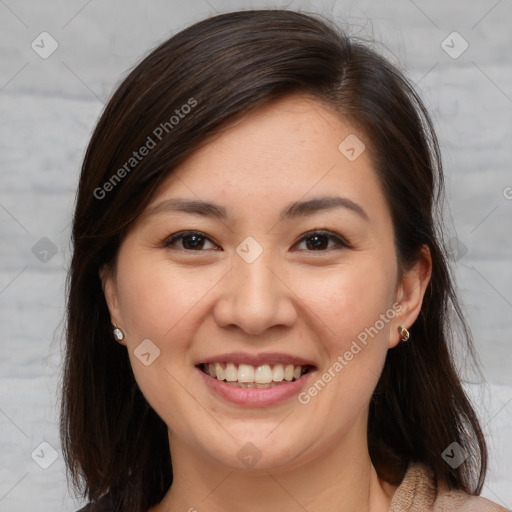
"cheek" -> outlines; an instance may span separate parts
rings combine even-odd
[[[388,267],[379,261],[362,258],[354,265],[339,267],[320,279],[311,277],[303,282],[302,297],[309,297],[305,304],[315,315],[309,314],[310,319],[316,318],[316,323],[312,328],[316,335],[318,345],[323,353],[322,368],[317,378],[328,380],[327,392],[322,391],[323,398],[317,402],[317,406],[326,401],[331,405],[328,407],[340,415],[357,414],[366,406],[376,385],[386,357],[389,336],[390,322],[395,315],[392,309],[395,277]],[[313,294],[307,292],[312,289],[317,291]],[[316,394],[316,389],[311,389],[312,394]],[[312,384],[318,388],[324,386]]]
[[[128,331],[137,339],[151,338],[162,342],[166,339],[173,338],[172,332],[180,332],[183,338],[183,330],[189,323],[186,318],[214,284],[214,280],[208,278],[207,274],[197,270],[173,268],[165,261],[140,258],[127,263],[124,267],[120,266],[119,272],[120,292],[120,305],[127,323]]]
[[[373,259],[367,258],[361,258],[357,264],[339,266],[330,270],[321,276],[313,272],[309,273],[305,272],[295,281],[298,285],[298,291],[308,309],[310,309],[321,322],[324,334],[334,348],[339,349],[348,344],[366,329],[374,325],[381,315],[386,313],[393,303],[395,277],[387,266]],[[379,324],[382,331],[387,331]]]
[[[167,413],[174,408],[182,409],[186,407],[187,394],[183,392],[183,386],[187,386],[190,372],[187,373],[189,348],[194,338],[195,323],[193,315],[198,306],[212,284],[212,280],[199,278],[202,274],[184,269],[171,268],[168,263],[159,258],[131,258],[118,262],[119,301],[126,328],[126,344],[135,378],[146,399],[156,412],[168,421]],[[176,427],[180,423],[174,418],[171,423]],[[144,353],[149,353],[149,357],[143,358]]]

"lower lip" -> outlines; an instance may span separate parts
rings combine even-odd
[[[232,403],[243,406],[256,407],[263,407],[276,405],[298,394],[305,386],[310,377],[314,372],[312,370],[302,376],[300,379],[270,388],[261,389],[259,388],[243,388],[231,385],[212,377],[198,368],[196,370],[200,373],[206,384],[213,392],[225,400]]]

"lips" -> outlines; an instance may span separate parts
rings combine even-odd
[[[269,353],[253,354],[231,353],[208,358],[198,362],[196,366],[212,391],[229,401],[241,405],[263,406],[275,404],[299,392],[310,375],[317,368],[312,362],[305,359],[285,354]]]

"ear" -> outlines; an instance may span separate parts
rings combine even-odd
[[[430,251],[428,246],[423,246],[414,265],[403,274],[398,285],[396,293],[396,300],[401,307],[394,319],[394,324],[391,330],[388,348],[394,348],[401,340],[398,330],[401,324],[409,330],[420,313],[425,292],[431,278],[432,270],[432,261]],[[413,338],[413,330],[411,335]]]
[[[115,272],[111,267],[103,265],[99,272],[100,279],[102,283],[102,288],[110,315],[111,320],[111,324],[117,327],[122,327],[122,322],[119,305],[117,286]],[[123,342],[119,341],[119,343],[124,344]]]

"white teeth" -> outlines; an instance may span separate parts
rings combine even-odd
[[[220,363],[216,362],[218,363],[215,363],[215,370],[216,378],[219,380],[224,380],[225,378],[225,372],[222,367]]]
[[[237,369],[233,363],[227,363],[225,373],[225,379],[229,382],[233,382],[237,381],[238,377],[238,373]]]
[[[293,379],[294,375],[294,366],[292,365],[288,365],[285,367],[284,374],[284,380],[290,381]]]
[[[223,363],[218,362],[205,364],[204,369],[210,376],[218,380],[227,382],[240,387],[253,388],[269,388],[281,384],[283,380],[288,382],[299,379],[303,374],[303,366],[286,365],[280,364],[272,365],[266,364],[256,367],[246,364],[241,364],[237,366],[233,363]]]
[[[272,376],[272,380],[275,382],[280,382],[283,380],[284,376],[284,369],[282,364],[278,364],[274,366]]]
[[[250,383],[254,382],[254,367],[251,365],[244,364],[240,364],[238,370],[238,381],[242,383]]]
[[[261,384],[268,384],[272,382],[273,378],[272,371],[269,365],[261,365],[263,366],[258,366],[255,372],[254,377],[254,382]]]

